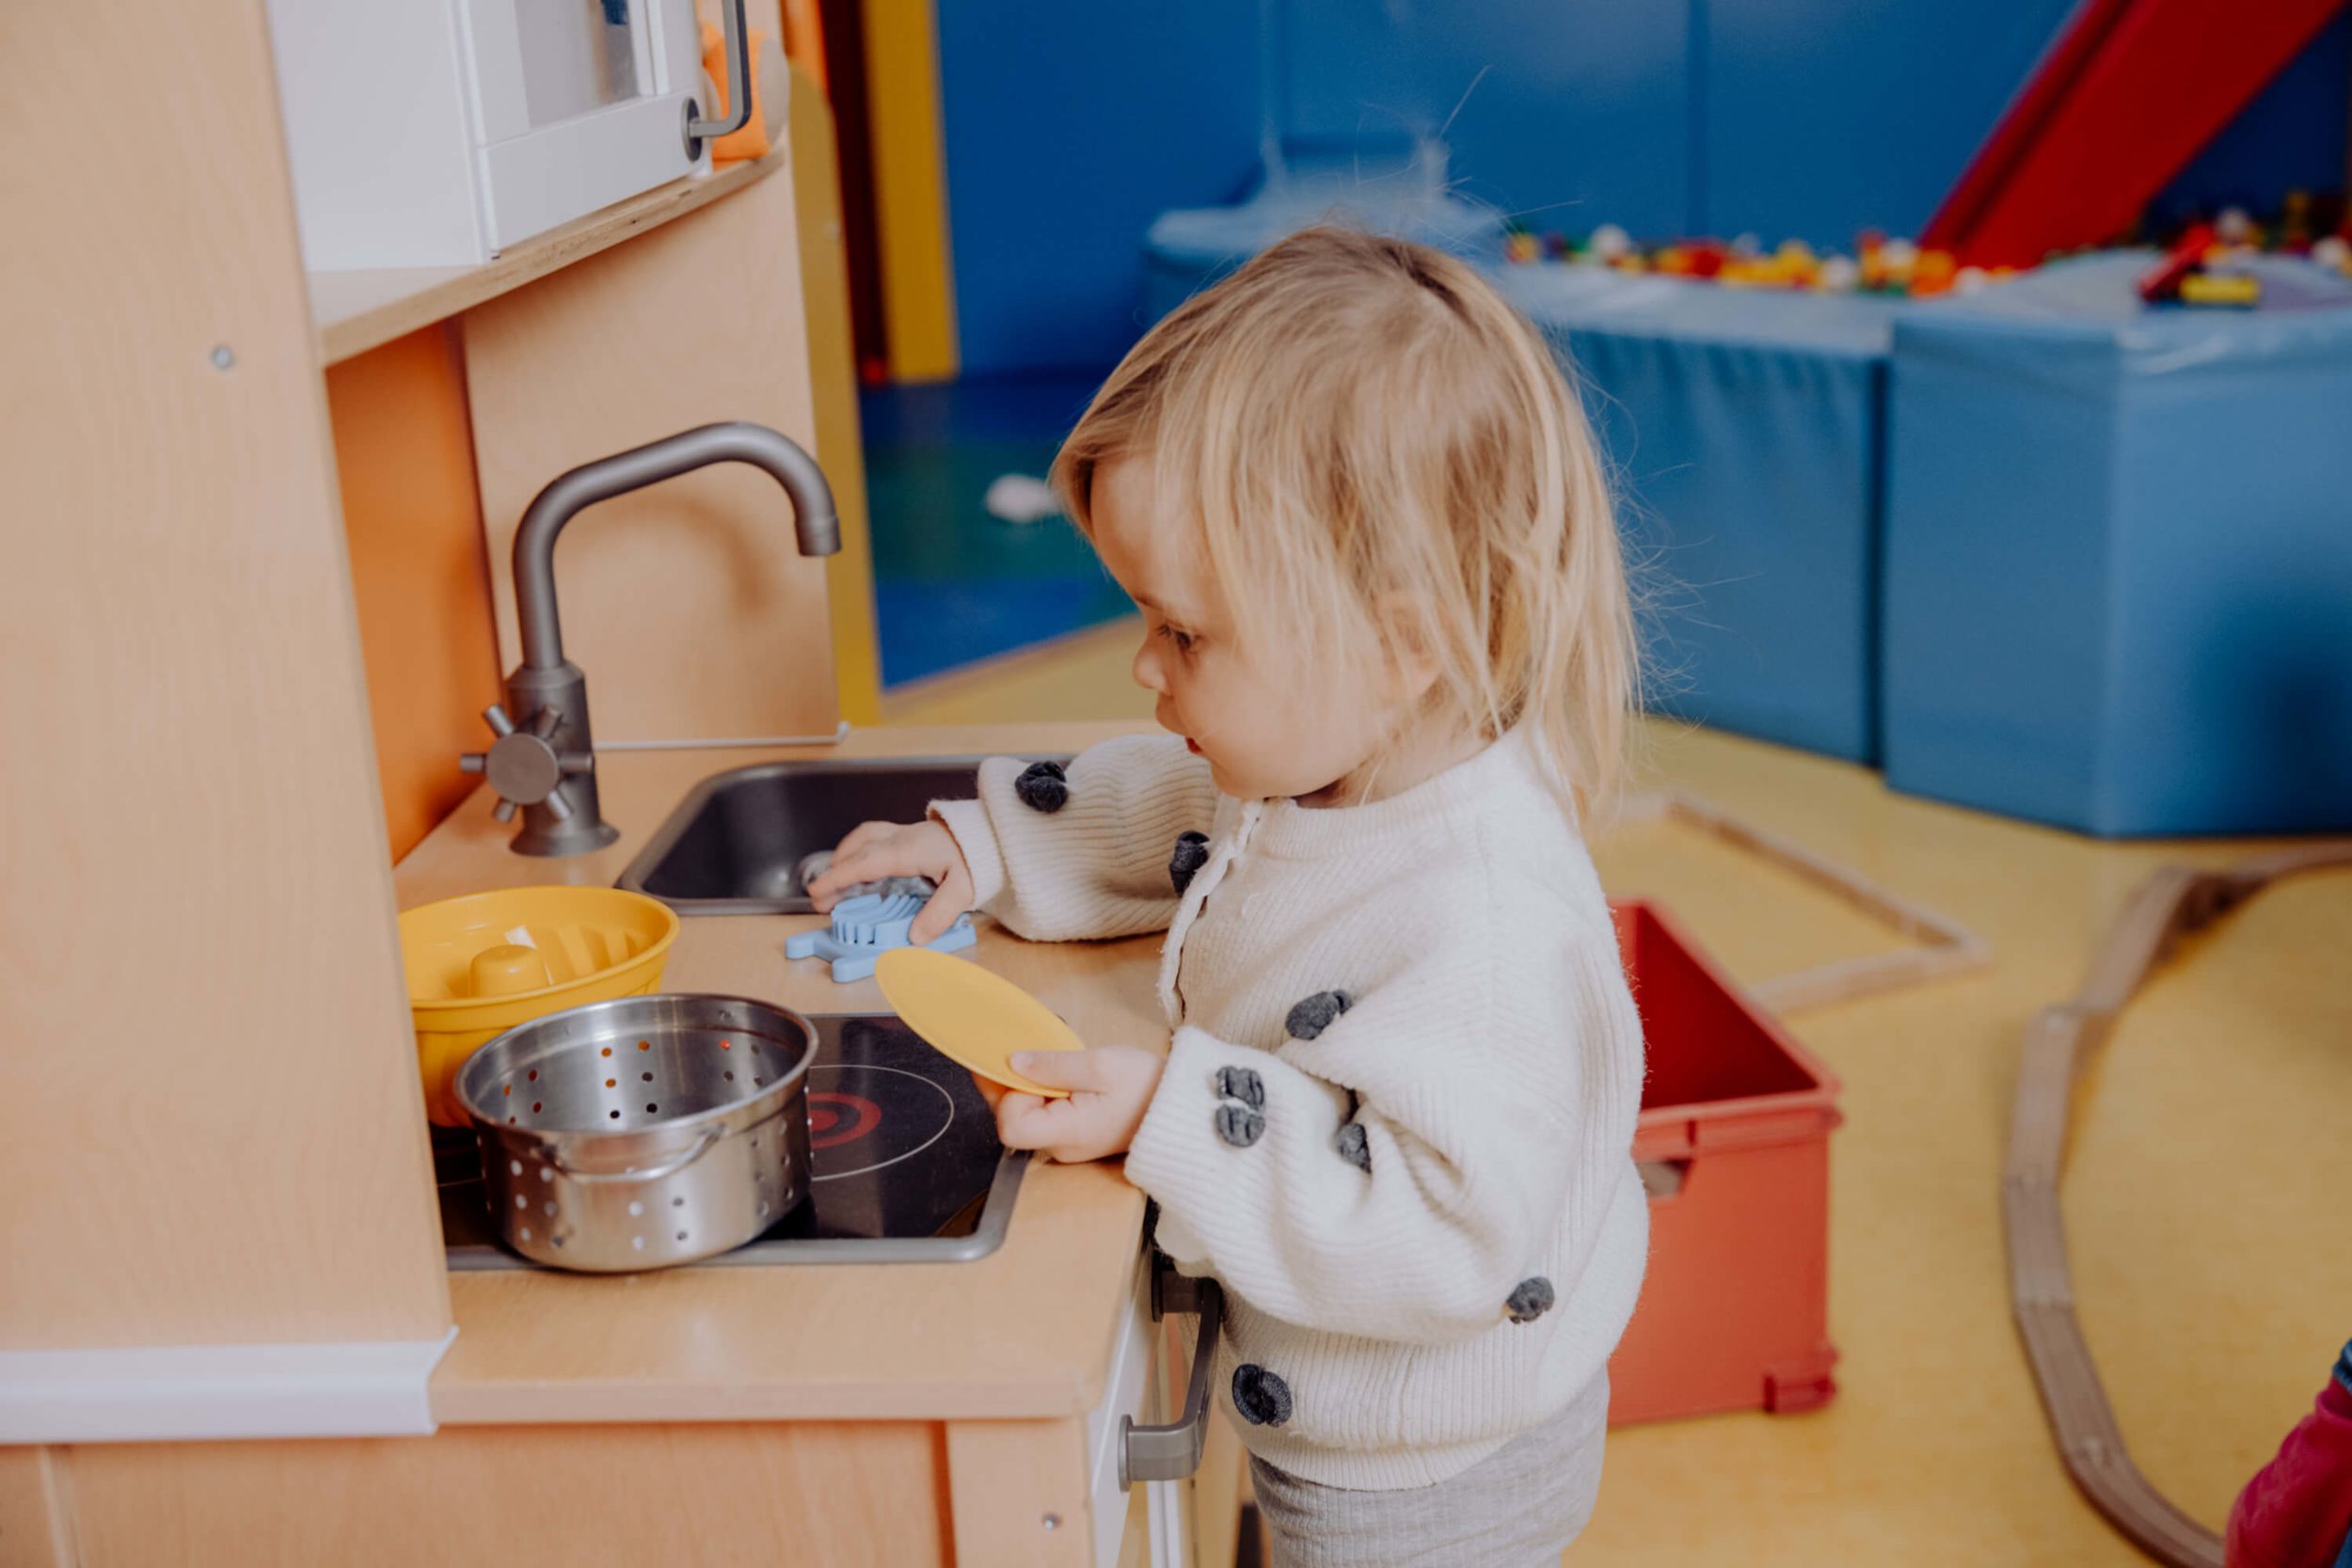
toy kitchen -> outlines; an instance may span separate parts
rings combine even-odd
[[[7,660],[11,768],[10,928],[25,930],[5,1005],[21,1076],[5,1142],[20,1174],[0,1330],[0,1537],[44,1561],[255,1565],[443,1560],[1089,1564],[1232,1561],[1242,1462],[1205,1386],[1216,1292],[1152,1274],[1143,1197],[1111,1168],[1035,1164],[1004,1151],[971,1076],[900,1025],[856,958],[903,933],[903,889],[808,913],[803,863],[857,824],[966,789],[980,755],[1063,756],[1128,725],[875,728],[876,663],[831,115],[773,0],[326,7],[256,2],[209,16],[142,3],[101,28],[52,9],[11,24],[9,57],[47,63],[10,89],[28,113],[72,118],[64,85],[103,79],[147,113],[109,118],[76,154],[10,176],[27,230],[81,239],[22,253],[46,320],[97,323],[14,433],[40,453],[40,509],[73,518],[16,579],[10,620],[40,657]],[[982,921],[956,961],[1002,975],[1088,1037],[1161,1041],[1149,942],[1034,950]],[[101,1052],[118,1093],[98,1112],[83,1075]],[[456,1507],[469,1524],[436,1544],[414,1527]],[[152,797],[160,757],[179,783],[168,813]],[[817,933],[853,951],[794,958]]]

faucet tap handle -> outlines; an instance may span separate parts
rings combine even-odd
[[[564,779],[593,772],[593,752],[556,749],[552,741],[564,722],[564,712],[552,705],[541,706],[519,727],[501,705],[493,704],[483,716],[497,737],[486,752],[465,753],[459,759],[459,768],[468,774],[485,775],[501,799],[495,814],[501,822],[511,820],[517,806],[543,804],[558,823],[569,819],[575,806],[560,793]]]

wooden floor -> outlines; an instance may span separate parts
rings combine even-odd
[[[1836,1139],[1831,1315],[1843,1392],[1827,1411],[1795,1418],[1740,1416],[1629,1430],[1613,1435],[1597,1517],[1568,1560],[1578,1565],[2087,1565],[2143,1563],[2076,1496],[2055,1456],[2008,1313],[1997,1185],[2021,1027],[2036,1008],[2069,992],[2107,921],[2149,869],[2169,861],[2219,863],[2257,847],[2251,842],[2117,846],[1890,794],[1871,772],[1755,742],[1652,723],[1645,772],[1792,836],[1970,926],[1995,949],[1986,972],[1791,1019],[1792,1028],[1844,1078],[1847,1124]],[[2217,1527],[2236,1489],[2306,1408],[2352,1328],[2352,1257],[2343,1219],[2352,1180],[2352,873],[2286,883],[2226,921],[2162,971],[2125,1017],[2089,1091],[2068,1180],[2067,1211],[2084,1321],[2133,1451],[2150,1476],[2193,1514]],[[1606,833],[1596,849],[1612,892],[1659,897],[1740,977],[1754,980],[1887,943],[1885,936],[1825,896],[1670,822]],[[1137,629],[1127,623],[894,696],[885,706],[900,722],[1142,716],[1151,705],[1125,678]]]

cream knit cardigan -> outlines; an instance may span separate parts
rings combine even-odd
[[[971,865],[978,906],[1031,940],[1106,938],[1167,928],[1159,989],[1174,1035],[1164,1077],[1126,1160],[1126,1177],[1160,1204],[1159,1243],[1185,1272],[1220,1279],[1229,1303],[1216,1381],[1255,1455],[1302,1479],[1350,1489],[1410,1488],[1449,1479],[1565,1407],[1602,1370],[1632,1310],[1646,1257],[1647,1204],[1629,1153],[1644,1071],[1641,1031],[1597,877],[1529,740],[1518,734],[1398,796],[1342,810],[1224,798],[1179,738],[1144,736],[1100,744],[1071,763],[1063,787],[1008,758],[982,767],[977,800],[934,805]]]

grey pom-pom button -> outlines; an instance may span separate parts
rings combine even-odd
[[[1280,1426],[1289,1419],[1293,1410],[1293,1398],[1285,1382],[1276,1374],[1256,1364],[1245,1364],[1236,1368],[1232,1382],[1232,1394],[1234,1407],[1244,1419],[1254,1425]]]
[[[1169,875],[1174,889],[1180,896],[1186,892],[1193,879],[1209,859],[1207,834],[1189,830],[1179,836],[1169,864]]]
[[[1057,812],[1067,803],[1070,794],[1065,768],[1061,765],[1050,761],[1032,764],[1018,776],[1014,786],[1017,797],[1030,808],[1048,815]]]
[[[1238,1148],[1248,1148],[1259,1140],[1264,1129],[1266,1119],[1261,1113],[1243,1104],[1229,1102],[1217,1107],[1215,1123],[1218,1136],[1230,1145]]]
[[[1265,1101],[1265,1093],[1262,1076],[1255,1070],[1246,1067],[1228,1066],[1217,1069],[1215,1089],[1221,1098],[1238,1101],[1254,1111],[1263,1111]]]
[[[1504,1304],[1506,1313],[1513,1323],[1521,1324],[1535,1321],[1554,1306],[1556,1298],[1553,1284],[1545,1276],[1532,1276],[1521,1281],[1513,1291]]]
[[[1316,993],[1297,1003],[1288,1013],[1285,1023],[1286,1032],[1290,1037],[1302,1041],[1312,1041],[1351,1007],[1352,1000],[1347,993],[1338,990],[1327,990]]]
[[[1366,1129],[1359,1123],[1350,1122],[1341,1128],[1334,1141],[1334,1148],[1341,1157],[1368,1173],[1372,1164]]]

